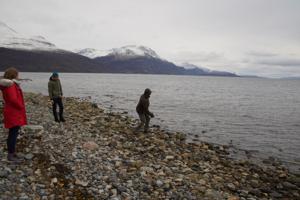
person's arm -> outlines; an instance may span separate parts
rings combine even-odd
[[[12,80],[6,79],[0,79],[0,86],[7,87],[11,86],[11,84],[12,86],[14,82]]]
[[[154,114],[153,113],[149,111],[149,100],[143,99],[142,102],[143,108],[146,114],[152,117],[154,117]]]
[[[59,81],[59,85],[61,93],[61,96],[63,96],[63,92],[60,80]]]
[[[48,86],[48,90],[49,96],[52,101],[53,97],[53,86],[49,81]]]

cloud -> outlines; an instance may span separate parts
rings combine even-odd
[[[245,54],[246,56],[246,58],[242,59],[242,63],[254,64],[272,67],[300,67],[300,57],[296,55],[298,54],[281,55],[276,53],[264,52],[254,51],[250,51]]]
[[[241,60],[240,65],[239,74],[244,75],[252,74],[261,76],[266,77],[278,78],[283,77],[294,77],[300,75],[300,59],[299,54],[281,54],[272,52],[264,51],[249,51],[244,54],[244,58]]]
[[[259,57],[273,57],[279,55],[275,53],[262,52],[256,51],[248,51],[250,52],[246,52],[246,55],[250,56]]]
[[[175,61],[179,62],[183,62],[187,61],[192,63],[196,63],[203,62],[203,63],[221,61],[225,59],[224,54],[224,53],[215,52],[211,52],[199,51],[198,52],[192,51],[179,51],[170,55]]]
[[[280,58],[266,59],[258,60],[254,63],[259,64],[271,66],[281,66],[296,67],[300,67],[300,59],[294,58],[282,58],[278,57]]]

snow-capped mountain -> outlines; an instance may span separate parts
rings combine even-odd
[[[155,51],[150,48],[143,46],[130,45],[119,48],[115,48],[111,50],[110,56],[113,55],[116,57],[121,59],[124,58],[124,59],[129,58],[142,57],[146,57],[160,59],[160,58],[156,53]]]
[[[105,51],[106,50],[99,50],[92,48],[86,48],[84,49],[74,50],[74,52],[80,54],[80,55],[88,57],[92,59],[99,57],[102,57],[107,55],[111,53],[109,50]]]
[[[144,46],[130,45],[112,49],[105,51],[93,49],[86,49],[78,50],[74,53],[63,49],[59,49],[53,44],[41,36],[27,36],[19,33],[4,23],[0,21],[0,72],[11,66],[17,67],[20,71],[41,72],[57,71],[62,72],[80,72],[103,73],[124,73],[155,74],[189,75],[212,76],[236,76],[235,74],[224,72],[213,71],[187,63],[181,65],[177,65],[162,58],[152,49]]]
[[[109,56],[113,56],[117,59],[123,60],[124,59],[128,59],[140,57],[147,57],[152,58],[161,59],[156,53],[155,51],[150,48],[143,46],[132,45],[128,45],[119,48],[115,48],[108,50],[95,50],[97,49],[88,48],[80,50],[75,50],[75,52],[82,55],[93,59],[98,57]]]
[[[3,47],[13,49],[35,50],[49,50],[47,51],[57,50],[56,46],[45,39],[44,37],[40,36],[29,36],[23,35],[14,30],[4,23],[0,21],[0,47]]]
[[[84,49],[80,50],[75,50],[74,52],[92,59],[99,64],[105,67],[105,71],[111,73],[130,73],[153,74],[164,74],[187,75],[218,76],[237,76],[231,73],[225,72],[213,71],[209,69],[202,67],[197,66],[189,63],[185,63],[178,65],[163,59],[153,50],[149,47],[133,45],[128,45],[123,47],[118,48],[114,48],[110,50],[100,50],[89,48]]]
[[[0,71],[4,71],[8,67],[14,66],[21,71],[34,72],[49,72],[53,71],[68,72],[102,72],[104,71],[101,64],[97,63],[91,59],[73,52],[61,49],[58,49],[55,45],[48,41],[42,36],[27,36],[16,31],[4,23],[0,21]]]

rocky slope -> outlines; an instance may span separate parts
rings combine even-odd
[[[299,199],[300,177],[289,173],[285,168],[275,163],[270,167],[259,167],[244,160],[238,161],[233,161],[226,156],[228,153],[225,146],[216,146],[201,142],[197,144],[186,142],[184,134],[167,132],[152,126],[150,133],[133,132],[133,127],[136,126],[137,121],[122,114],[106,112],[90,102],[73,98],[66,98],[65,103],[67,123],[63,124],[54,123],[51,114],[50,103],[47,97],[35,94],[26,94],[26,103],[30,126],[24,129],[17,146],[19,152],[25,157],[25,161],[19,165],[15,165],[6,161],[5,133],[1,131],[0,150],[0,199],[120,199],[221,199],[238,200]]]

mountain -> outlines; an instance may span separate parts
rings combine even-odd
[[[34,51],[15,49],[4,48],[0,47],[0,71],[3,71],[9,67],[15,67],[21,71],[26,72],[49,72],[53,71],[66,72],[104,72],[100,65],[96,63],[92,60],[83,56],[71,52],[63,51]]]
[[[144,57],[161,59],[156,53],[155,51],[149,48],[144,46],[128,45],[123,47],[110,49],[111,50],[97,50],[92,48],[88,48],[80,50],[75,50],[75,52],[82,55],[93,59],[99,57],[109,56],[113,56],[117,59],[122,60],[130,59],[140,57]]]
[[[286,80],[300,80],[300,77],[284,77],[282,78],[279,79]]]
[[[179,65],[180,66],[188,70],[193,69],[200,69],[204,72],[207,72],[212,71],[210,69],[198,66],[190,63],[185,62]]]
[[[113,55],[107,55],[109,56],[99,57],[94,59],[96,62],[104,66],[107,72],[112,73],[127,73],[150,74],[167,74],[180,75],[184,74],[184,69],[182,69],[170,62],[157,59],[150,57],[143,57],[143,56],[127,59],[116,57]]]
[[[197,75],[228,76],[236,76],[235,74],[227,72],[212,71],[208,69],[199,67],[191,64],[186,63],[182,66],[178,66],[173,63],[161,58],[155,51],[150,48],[143,46],[130,45],[103,51],[90,48],[79,50],[72,52],[59,48],[54,44],[41,36],[27,36],[19,33],[4,23],[0,21],[0,71],[4,71],[8,67],[14,66],[21,71],[38,72],[49,72],[53,71],[66,72],[80,72],[103,73],[128,73],[151,74],[193,75]]]
[[[0,71],[4,71],[8,67],[13,66],[17,68],[21,71],[40,72],[58,71],[63,72],[103,72],[100,65],[92,60],[84,56],[72,52],[57,48],[54,44],[48,41],[42,36],[28,36],[20,34],[19,33],[2,22],[0,22]]]
[[[101,51],[92,49],[86,49],[77,51],[79,54],[87,56],[91,58],[96,62],[104,67],[106,72],[113,73],[129,73],[152,74],[183,74],[184,70],[172,63],[162,59],[157,55],[155,51],[147,47],[143,46],[128,45],[123,47],[118,48],[114,48],[110,50],[105,51]]]
[[[55,45],[46,40],[44,37],[40,36],[31,36],[33,37],[23,35],[18,33],[13,29],[8,26],[4,23],[0,21],[0,36],[1,34],[0,41],[0,47],[10,48],[14,49],[33,50],[45,50],[49,51],[58,50]]]
[[[105,56],[109,54],[109,51],[101,50],[99,50],[91,48],[86,48],[84,49],[74,50],[74,52],[83,56],[93,59],[99,57]]]
[[[94,60],[105,68],[105,71],[111,73],[130,73],[153,74],[162,74],[185,75],[191,75],[214,76],[238,76],[228,72],[214,71],[188,63],[185,63],[179,66],[178,66],[173,63],[161,58],[155,51],[150,48],[143,46],[129,45],[122,47],[103,51],[89,48],[75,51],[77,53],[90,58]]]
[[[207,68],[197,66],[193,64],[188,63],[184,63],[180,65],[180,66],[185,69],[185,74],[188,75],[193,75],[210,76],[228,76],[233,77],[237,76],[236,74],[228,72],[222,71],[211,70]]]

